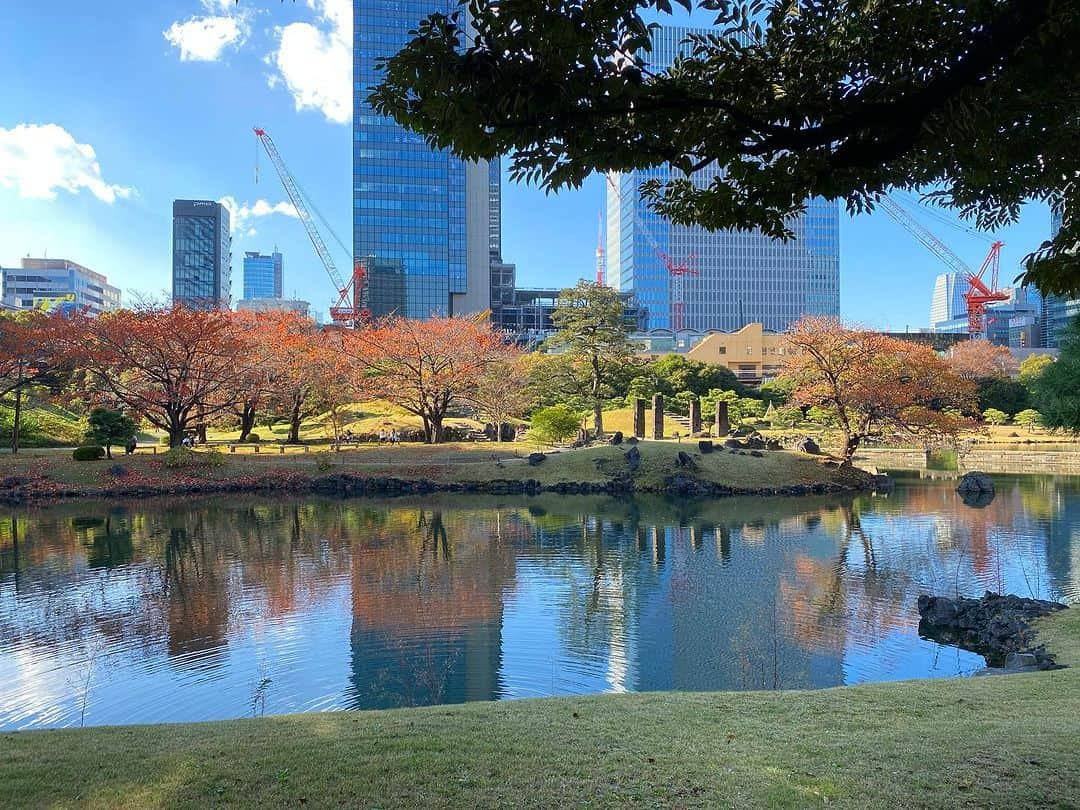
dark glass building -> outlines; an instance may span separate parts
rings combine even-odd
[[[414,318],[481,312],[488,308],[490,234],[488,220],[490,183],[488,163],[467,163],[444,151],[433,151],[420,136],[405,130],[390,119],[376,114],[364,99],[379,79],[375,62],[399,51],[421,19],[434,12],[453,13],[458,7],[449,0],[406,0],[394,4],[372,0],[354,0],[354,41],[353,214],[354,256],[377,267],[368,280],[368,302],[374,316],[395,313]]]
[[[172,279],[173,302],[199,309],[228,309],[231,302],[231,251],[230,218],[228,210],[218,202],[199,200],[176,200],[173,204],[173,256]]]
[[[1080,298],[1067,298],[1055,295],[1049,295],[1044,298],[1041,322],[1042,336],[1042,346],[1048,348],[1055,348],[1059,346],[1058,335],[1070,322],[1080,316]],[[1063,213],[1061,204],[1051,204],[1051,238],[1056,237],[1062,225]]]

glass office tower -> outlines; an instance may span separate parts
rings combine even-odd
[[[685,175],[667,165],[652,170],[609,174],[607,189],[607,252],[609,284],[623,292],[633,292],[639,305],[648,311],[648,329],[676,327],[675,285],[660,253],[697,271],[697,275],[684,275],[681,287],[683,329],[735,331],[750,322],[760,322],[769,330],[783,331],[804,314],[839,315],[839,205],[815,198],[808,201],[806,212],[790,223],[796,238],[786,243],[770,239],[758,232],[710,231],[703,228],[674,225],[653,212],[639,199],[638,188],[646,180],[656,178],[664,181]],[[692,33],[707,33],[708,29],[661,27],[652,31],[653,51],[646,56],[653,65],[665,69],[686,49],[685,38]],[[696,185],[709,185],[719,172],[714,165],[691,175]]]
[[[958,272],[941,273],[936,277],[931,300],[929,326],[935,329],[939,324],[956,319],[966,319],[967,304],[964,296],[969,286],[965,278]]]
[[[1041,316],[1042,346],[1049,348],[1055,348],[1059,347],[1058,335],[1071,321],[1080,316],[1080,299],[1052,295],[1044,297]],[[1061,204],[1051,204],[1051,238],[1056,237],[1062,225],[1063,213]]]
[[[397,53],[422,18],[434,12],[452,13],[458,6],[449,0],[404,0],[395,4],[371,0],[354,0],[354,86],[353,169],[354,255],[367,263],[369,306],[375,316],[395,313],[416,319],[481,311],[488,307],[489,257],[488,207],[490,186],[487,163],[467,164],[445,151],[433,151],[420,136],[405,130],[390,119],[375,114],[365,99],[380,77],[375,68],[378,59]]]
[[[265,255],[258,252],[246,252],[243,261],[243,298],[248,300],[267,298],[282,298],[282,273],[283,265],[282,254],[276,251],[270,255]]]
[[[218,202],[202,200],[175,200],[173,204],[173,264],[172,285],[174,302],[196,309],[228,309],[231,301],[231,250],[230,213]]]

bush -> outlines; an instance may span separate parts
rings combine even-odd
[[[244,441],[247,443],[261,443],[261,438],[259,434],[254,432],[250,432]]]
[[[80,461],[99,460],[105,457],[106,453],[105,448],[100,446],[95,445],[93,446],[84,446],[76,448],[73,452],[73,460]]]
[[[218,468],[226,463],[225,455],[221,451],[214,449],[198,452],[181,447],[171,449],[162,456],[162,465],[168,469],[197,469]]]
[[[533,414],[530,433],[539,441],[552,443],[562,441],[576,434],[581,426],[581,420],[578,414],[566,405],[559,404],[540,409]]]
[[[982,414],[984,419],[988,424],[995,425],[1006,425],[1009,421],[1009,415],[999,409],[991,408],[987,408]]]
[[[1038,411],[1029,408],[1021,411],[1015,415],[1014,420],[1015,424],[1023,427],[1032,428],[1041,424],[1042,419],[1041,415]]]

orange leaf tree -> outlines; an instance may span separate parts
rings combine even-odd
[[[974,407],[974,385],[955,374],[929,347],[892,338],[875,332],[845,327],[838,319],[822,317],[805,317],[795,324],[788,337],[792,351],[785,356],[785,375],[794,381],[793,400],[800,405],[831,408],[843,437],[842,459],[849,464],[863,440],[892,432],[931,443],[953,439],[971,423],[960,414]]]
[[[63,359],[57,352],[53,335],[59,323],[59,316],[50,317],[39,311],[27,311],[0,315],[0,401],[12,397],[13,417],[11,444],[12,453],[18,453],[23,398],[27,389],[48,382],[63,364]]]
[[[992,344],[988,340],[980,338],[959,343],[952,347],[947,356],[948,364],[956,375],[968,380],[976,380],[990,378],[1004,378],[1016,375],[1019,371],[1019,365],[1007,347]]]
[[[476,403],[481,380],[490,368],[513,357],[515,352],[486,324],[463,318],[438,318],[425,321],[390,318],[364,330],[348,333],[349,357],[360,365],[359,377],[369,393],[387,400],[420,417],[427,443],[438,443],[444,440],[443,424],[448,411],[455,405]]]
[[[121,310],[96,317],[77,316],[69,321],[61,336],[66,352],[97,384],[99,398],[126,407],[168,434],[170,446],[179,447],[188,429],[232,406],[245,390],[248,371],[244,347],[233,313],[218,311],[199,311],[178,307],[151,306],[140,310]]]

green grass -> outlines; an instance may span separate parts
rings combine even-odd
[[[280,455],[278,446],[239,447],[235,453],[224,452],[221,466],[178,470],[165,469],[161,455],[141,453],[128,457],[115,450],[113,460],[74,462],[69,450],[27,450],[16,456],[0,455],[0,477],[34,472],[59,485],[89,496],[118,485],[129,486],[136,480],[141,484],[165,485],[173,481],[231,481],[241,477],[258,478],[287,473],[313,477],[342,472],[368,477],[394,477],[405,480],[441,483],[536,480],[546,487],[566,483],[602,483],[628,469],[624,456],[629,447],[602,446],[554,452],[539,466],[529,466],[527,456],[534,447],[519,443],[460,443],[436,445],[367,446],[340,452],[303,452],[295,447]],[[640,489],[661,489],[665,479],[677,472],[676,457],[681,450],[696,457],[696,478],[737,488],[752,489],[827,482],[852,483],[862,479],[861,473],[825,468],[820,459],[795,452],[777,451],[758,457],[721,452],[699,455],[696,442],[644,442],[637,445],[643,460],[634,478]],[[109,471],[117,463],[126,467],[130,474],[122,479],[112,476]]]
[[[0,806],[135,808],[232,806],[385,807],[878,807],[1074,807],[1080,798],[1080,762],[1074,746],[1080,737],[1080,670],[1070,669],[1028,675],[883,684],[808,692],[676,693],[564,698],[357,713],[326,713],[196,724],[0,734]],[[1070,664],[1080,664],[1080,611],[1074,610],[1043,620],[1044,635]]]

